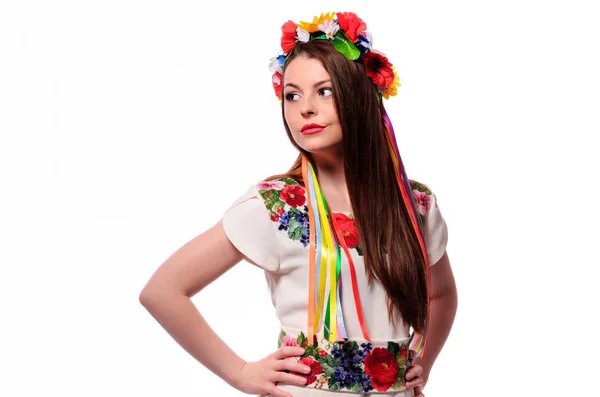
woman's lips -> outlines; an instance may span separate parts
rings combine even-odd
[[[311,128],[307,128],[301,131],[302,134],[306,135],[310,135],[315,134],[322,131],[325,128],[323,127],[309,127]]]
[[[315,134],[323,130],[325,127],[321,125],[314,123],[310,123],[312,124],[307,124],[302,127],[301,132],[302,134],[309,135]]]

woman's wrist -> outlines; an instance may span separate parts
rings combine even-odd
[[[414,364],[419,365],[423,368],[423,372],[422,376],[425,382],[425,384],[428,380],[431,369],[434,363],[430,361],[425,358],[415,358],[413,361]]]
[[[234,367],[235,369],[234,371],[230,371],[223,379],[230,385],[240,391],[242,377],[244,368],[247,363],[246,361],[240,358]]]

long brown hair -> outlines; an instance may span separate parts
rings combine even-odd
[[[369,285],[376,278],[383,286],[387,294],[389,320],[395,325],[398,314],[418,332],[422,332],[427,314],[427,298],[428,290],[424,259],[395,178],[394,168],[386,140],[386,132],[375,85],[366,74],[364,63],[357,61],[351,61],[332,47],[328,40],[314,40],[304,43],[297,43],[286,62],[286,66],[295,58],[302,55],[319,60],[331,77],[335,104],[342,131],[342,143],[345,178],[358,232]],[[304,187],[301,165],[302,154],[312,161],[311,155],[296,144],[285,120],[284,109],[282,105],[282,115],[287,135],[291,142],[301,153],[287,173],[267,177],[267,181],[285,177],[293,178]]]

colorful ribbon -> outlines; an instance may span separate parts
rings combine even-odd
[[[397,182],[400,188],[402,196],[410,217],[413,228],[417,236],[424,260],[426,277],[428,287],[430,284],[430,266],[423,233],[424,227],[422,220],[417,214],[417,207],[409,180],[406,174],[397,144],[397,142],[391,121],[382,102],[381,111],[387,132],[386,136],[389,150],[392,157]],[[427,316],[425,321],[423,333],[415,349],[415,357],[422,357],[424,353],[427,329],[428,328],[430,309],[429,294],[428,292],[427,303]],[[409,346],[415,336],[414,329],[410,336]]]
[[[302,174],[308,194],[310,246],[309,253],[308,339],[313,344],[322,320],[325,338],[331,341],[347,338],[343,317],[340,297],[341,287],[341,247],[348,260],[355,307],[364,340],[371,341],[364,319],[354,264],[338,222],[331,213],[321,190],[313,166],[303,154],[302,159]],[[423,220],[418,216],[416,202],[400,156],[393,127],[382,103],[381,110],[387,134],[386,139],[394,167],[396,179],[413,228],[417,236],[424,260],[428,286],[430,282],[429,264],[423,231]],[[423,332],[415,350],[415,357],[422,357],[424,350],[430,310],[429,305]],[[327,286],[327,279],[329,279],[327,304],[324,308]],[[410,336],[410,343],[416,335],[413,329]]]
[[[314,342],[314,337],[317,333],[321,319],[326,288],[326,280],[329,275],[329,288],[327,305],[323,322],[325,338],[331,341],[341,340],[347,338],[340,296],[341,290],[341,248],[343,248],[349,263],[352,287],[355,304],[364,339],[370,341],[362,313],[354,264],[341,230],[337,222],[330,212],[311,164],[303,155],[302,167],[303,177],[309,192],[308,196],[310,245],[309,256],[309,295],[308,340]],[[321,210],[315,215],[314,208]]]

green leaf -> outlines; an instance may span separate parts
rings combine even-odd
[[[356,47],[344,34],[340,29],[333,37],[331,41],[334,48],[345,56],[350,60],[357,60],[360,56],[360,51]]]
[[[308,40],[316,40],[323,39],[327,39],[327,35],[323,32],[319,30],[311,33],[310,34],[310,39]]]
[[[362,250],[358,244],[355,248],[356,249],[358,254],[361,256],[363,256]]]
[[[356,392],[360,392],[362,387],[361,388],[361,384],[358,382],[356,382],[347,388],[350,390]]]
[[[420,192],[426,193],[427,195],[431,195],[432,193],[428,186],[421,183],[417,181],[411,179],[408,181],[412,182],[413,188],[414,189],[418,190]]]
[[[396,354],[395,356],[395,360],[397,364],[398,364],[401,369],[406,367],[406,361],[403,359],[402,358],[400,354]]]
[[[320,356],[316,348],[316,347],[313,346],[309,344],[305,349],[305,353],[303,357],[309,357],[309,356],[313,358],[317,361],[319,361]]]
[[[271,210],[278,215],[280,214],[276,211],[279,209],[283,209],[285,212],[285,203],[277,198],[273,203],[271,207]]]
[[[265,206],[275,213],[278,208],[285,208],[285,204],[280,198],[278,190],[268,190],[261,193],[261,196],[265,202]],[[270,192],[270,196],[266,195]]]
[[[297,338],[297,342],[298,346],[302,347],[303,344],[307,342],[307,339],[303,332],[300,332],[299,336]]]
[[[296,208],[291,207],[289,211],[289,217],[292,218],[296,218],[304,214],[302,212]]]
[[[398,379],[404,383],[405,374],[406,370],[406,365],[403,360],[402,364],[401,366],[399,362]]]
[[[344,342],[342,346],[342,350],[347,354],[351,353],[353,351],[358,351],[359,349],[358,343],[354,341],[346,341],[348,342]]]
[[[339,388],[334,378],[333,377],[329,377],[328,381],[328,385],[329,389],[335,391],[339,390]]]
[[[331,354],[329,354],[325,357],[325,361],[327,364],[328,365],[332,367],[336,367],[340,365],[339,359],[334,358]]]
[[[394,390],[400,390],[404,389],[404,383],[402,379],[398,379],[393,385],[392,383],[391,389]]]
[[[295,180],[291,178],[285,177],[278,179],[282,181],[287,185],[299,186],[299,183]]]
[[[325,362],[326,363],[322,363],[320,362],[323,372],[329,378],[333,377],[334,372],[334,367],[329,365]]]
[[[278,344],[278,348],[281,348],[283,341],[284,336],[286,335],[285,331],[281,330],[280,335],[279,333]]]
[[[293,230],[298,228],[299,227],[299,223],[297,219],[292,217],[290,217],[288,225],[288,229],[289,231],[293,231]]]
[[[399,353],[400,349],[400,347],[398,343],[392,342],[388,342],[387,350],[394,356],[395,356]]]
[[[288,235],[291,239],[295,241],[299,241],[304,233],[304,228],[301,227],[295,219],[290,219],[290,224],[288,230]]]

